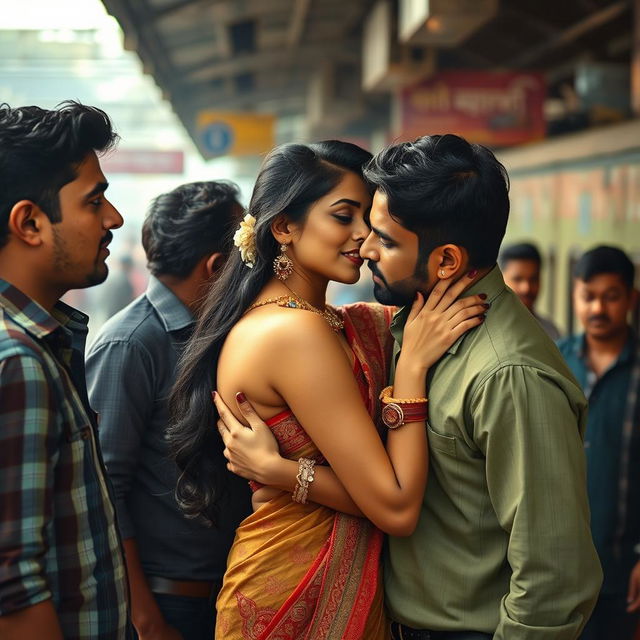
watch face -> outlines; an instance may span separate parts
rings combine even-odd
[[[382,411],[382,422],[390,429],[396,429],[404,423],[404,415],[400,406],[394,403],[384,404]]]

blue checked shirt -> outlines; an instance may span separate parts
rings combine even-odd
[[[51,314],[6,281],[0,279],[0,615],[6,615],[51,599],[66,640],[115,640],[125,637],[127,624],[127,589],[125,568],[106,476],[96,443],[95,414],[89,409],[84,378],[83,353],[88,317],[59,302]]]

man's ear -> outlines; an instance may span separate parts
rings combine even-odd
[[[445,244],[434,249],[430,255],[428,262],[428,271],[435,274],[438,279],[446,279],[460,274],[468,265],[468,254],[465,248],[454,244]]]
[[[39,206],[29,200],[22,200],[14,204],[9,214],[8,225],[9,235],[30,246],[36,247],[41,245],[43,241],[42,233],[45,228],[51,224],[49,219]]]
[[[284,243],[286,244],[290,244],[293,236],[293,226],[289,219],[283,214],[277,216],[271,224],[271,230],[276,241],[280,244]]]
[[[214,275],[221,269],[225,261],[225,257],[221,252],[217,252],[210,255],[206,260],[204,264],[207,279],[211,278]]]

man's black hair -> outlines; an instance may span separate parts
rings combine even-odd
[[[366,167],[365,176],[377,189],[386,195],[390,214],[405,227],[418,235],[421,261],[425,261],[436,247],[449,243],[464,247],[469,255],[470,266],[479,268],[493,266],[496,261],[500,244],[505,232],[509,212],[508,177],[505,169],[490,150],[478,144],[471,144],[459,136],[448,134],[421,137],[414,141],[393,145],[378,153]]]
[[[77,167],[91,151],[105,152],[114,146],[118,138],[106,113],[99,109],[72,101],[65,101],[52,111],[33,106],[13,108],[6,104],[0,104],[0,248],[7,242],[9,214],[14,205],[21,200],[29,200],[38,205],[53,223],[61,221],[59,190],[77,177]]]
[[[573,272],[574,277],[587,282],[597,275],[606,274],[618,274],[628,289],[632,289],[634,285],[635,268],[632,262],[625,252],[618,248],[612,246],[600,245],[584,253],[575,264]]]
[[[500,268],[504,269],[510,261],[517,260],[524,260],[536,262],[539,268],[542,262],[541,256],[536,246],[530,243],[519,243],[504,246],[499,254],[498,263]]]
[[[142,243],[147,257],[148,267],[153,275],[169,275],[181,278],[187,277],[204,256],[218,252],[226,255],[230,248],[230,237],[239,224],[242,208],[238,200],[238,188],[234,183],[223,181],[204,181],[185,184],[154,199],[144,221],[142,231]]]

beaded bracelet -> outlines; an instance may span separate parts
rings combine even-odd
[[[296,477],[297,483],[292,495],[292,500],[301,504],[306,504],[310,482],[311,484],[314,479],[316,461],[305,457],[299,459],[299,471]]]

